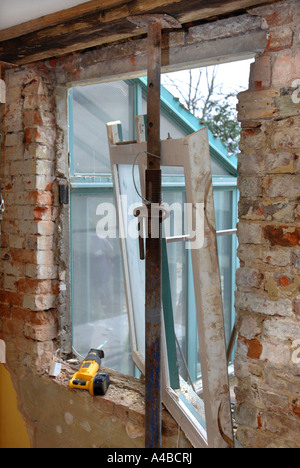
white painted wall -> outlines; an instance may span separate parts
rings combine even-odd
[[[75,6],[84,3],[90,0],[0,0],[0,30],[49,14]]]

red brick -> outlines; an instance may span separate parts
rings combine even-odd
[[[52,291],[52,287],[51,280],[39,280],[28,278],[22,278],[24,279],[20,279],[17,283],[19,292],[29,293],[44,294],[51,293]]]
[[[20,294],[20,292],[13,292],[2,290],[0,290],[0,302],[16,306],[18,307],[22,307],[23,303],[23,294]]]
[[[52,218],[52,209],[48,207],[38,207],[34,208],[34,219],[37,220],[45,221],[46,220],[51,220]]]
[[[270,34],[270,41],[268,50],[270,51],[274,51],[286,49],[291,47],[292,46],[293,38],[293,32],[291,28],[289,27],[280,27],[273,29]]]
[[[27,264],[25,270],[26,276],[31,277],[29,278],[44,280],[51,279],[55,280],[58,279],[58,275],[57,266],[55,265],[37,265]]]
[[[294,73],[294,66],[293,59],[291,51],[287,51],[277,56],[274,63],[273,68],[272,82],[273,86],[278,87],[286,86],[291,85],[295,78]]]
[[[11,256],[12,260],[17,262],[24,263],[35,263],[36,259],[36,255],[34,251],[30,250],[20,249],[11,249]]]
[[[23,302],[22,306],[26,309],[30,309],[32,311],[36,311],[49,310],[55,307],[56,301],[56,296],[51,294],[24,294]]]
[[[264,228],[264,238],[270,242],[272,246],[281,246],[285,247],[300,246],[300,228],[296,227],[280,226],[274,227],[276,226],[269,225]]]
[[[28,110],[24,111],[23,122],[25,128],[35,128],[38,126],[50,126],[54,125],[54,118],[53,114],[47,111],[43,111],[43,113],[40,109],[34,110]]]
[[[20,204],[28,205],[43,206],[50,206],[53,204],[53,200],[52,193],[49,191],[30,190],[25,193],[21,193],[16,195],[16,202]]]
[[[245,338],[242,337],[242,341],[247,345],[248,351],[247,356],[252,359],[259,359],[262,353],[263,347],[261,343],[256,339],[253,339],[249,340]]]
[[[286,287],[290,285],[291,284],[291,280],[287,277],[285,276],[281,276],[283,277],[279,278],[278,282],[280,286]]]
[[[25,324],[24,331],[24,336],[27,338],[42,342],[47,341],[53,340],[58,337],[57,336],[57,326],[53,324],[43,325],[39,325]]]
[[[280,6],[275,8],[275,10],[271,13],[266,15],[265,18],[268,24],[269,28],[272,28],[280,26],[291,23],[293,21],[293,17],[292,12],[291,12],[289,7],[285,6]]]
[[[297,401],[293,402],[293,408],[292,406],[293,413],[296,417],[300,419],[300,401],[296,400]]]
[[[30,128],[25,131],[25,141],[27,144],[32,143],[39,143],[49,145],[53,145],[55,141],[56,135],[56,133],[55,128],[49,127],[45,127],[41,126],[41,127],[34,128]]]
[[[58,295],[59,293],[59,282],[57,281],[53,281],[52,284],[52,292],[54,295]]]
[[[14,262],[10,261],[6,261],[4,266],[6,274],[18,277],[23,277],[25,274],[25,264],[23,263]]]
[[[253,88],[257,90],[269,88],[271,83],[271,61],[270,56],[264,55],[257,59],[253,65],[252,65],[250,78],[250,82]]]

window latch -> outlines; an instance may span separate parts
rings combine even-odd
[[[133,215],[138,218],[139,245],[140,255],[140,260],[145,260],[145,253],[144,240],[148,234],[145,235],[144,223],[144,219],[148,219],[151,218],[152,226],[151,233],[152,231],[152,236],[158,235],[156,236],[159,237],[160,223],[166,219],[170,216],[170,212],[169,207],[162,203],[160,204],[153,203],[148,205],[143,205],[134,209]]]
[[[0,196],[0,222],[2,219],[2,214],[4,213],[5,209],[5,204],[2,194]]]
[[[59,186],[59,203],[62,205],[68,205],[69,203],[69,186],[63,183],[60,183]]]

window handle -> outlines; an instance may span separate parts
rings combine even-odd
[[[138,218],[139,245],[140,253],[140,259],[145,261],[145,253],[144,240],[145,239],[144,232],[144,217],[147,221],[150,213],[151,213],[151,219],[161,222],[170,216],[170,211],[168,206],[163,203],[159,204],[151,204],[151,208],[149,211],[149,206],[145,205],[135,208],[133,215]]]
[[[133,215],[138,218],[138,223],[139,241],[140,260],[145,260],[145,256],[144,237],[144,219],[145,215],[147,216],[148,211],[146,205],[142,205],[142,206],[135,209]]]

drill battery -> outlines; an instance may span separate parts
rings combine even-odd
[[[101,365],[101,361],[104,357],[104,353],[103,350],[95,349],[91,349],[88,355],[84,360],[78,372],[77,371],[69,382],[69,387],[71,388],[84,389],[89,391],[91,395],[96,396],[101,395],[105,395],[107,391],[110,384],[110,378],[108,373],[100,372]]]

